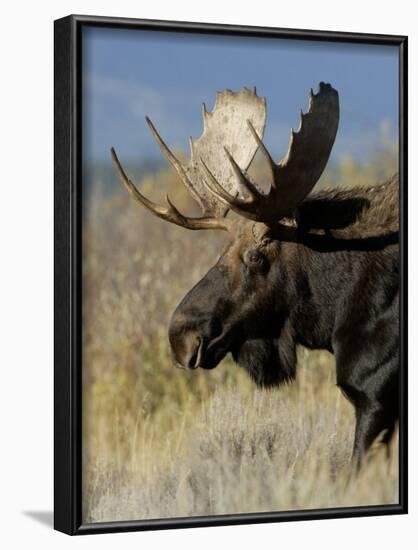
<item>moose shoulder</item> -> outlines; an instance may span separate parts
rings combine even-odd
[[[310,194],[326,165],[337,133],[339,114],[338,94],[330,85],[321,83],[317,95],[311,92],[308,113],[302,114],[298,133],[292,130],[288,153],[281,162],[275,163],[262,142],[266,115],[265,100],[257,96],[254,90],[244,89],[237,93],[226,91],[218,94],[214,112],[204,110],[204,133],[198,140],[191,140],[192,155],[188,165],[181,164],[166,146],[149,119],[148,123],[159,145],[203,211],[202,218],[190,218],[181,214],[168,198],[166,207],[156,205],[143,196],[126,175],[113,149],[112,156],[122,182],[135,199],[159,217],[190,229],[220,229],[228,231],[230,238],[217,263],[183,299],[173,314],[168,331],[174,365],[184,368],[215,368],[228,352],[259,386],[275,386],[296,376],[296,346],[300,344],[312,349],[327,349],[336,355],[337,383],[356,409],[354,453],[360,459],[377,436],[383,431],[388,442],[398,417],[399,322],[398,228],[398,179],[396,175],[386,183],[363,189],[333,190]],[[258,148],[263,154],[270,169],[271,185],[268,193],[263,193],[246,172]],[[225,217],[229,209],[240,215],[234,219]]]

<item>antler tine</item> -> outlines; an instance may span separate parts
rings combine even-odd
[[[271,156],[268,150],[265,146],[262,140],[259,136],[252,123],[248,118],[247,120],[247,124],[260,150],[263,154],[267,161],[271,177],[271,185],[274,189],[276,187],[275,174],[275,167],[276,165]]]
[[[192,187],[192,185],[183,166],[179,160],[175,156],[171,151],[159,134],[152,122],[150,118],[147,115],[145,118],[148,125],[154,137],[161,149],[163,153],[175,169],[183,181],[186,185]]]
[[[236,176],[241,185],[245,188],[250,195],[248,202],[253,202],[255,199],[260,198],[261,194],[258,190],[243,172],[235,160],[226,147],[224,147],[224,150]]]
[[[219,184],[214,175],[203,160],[201,157],[200,162],[207,177],[205,181],[206,186],[212,194],[213,194],[226,205],[236,212],[247,217],[251,217],[253,219],[250,207],[251,202],[238,198],[238,196],[232,196]]]
[[[123,185],[135,200],[144,206],[155,215],[160,218],[191,230],[210,229],[216,229],[229,230],[230,226],[230,221],[223,218],[204,217],[198,218],[187,217],[180,213],[171,201],[167,194],[166,199],[169,207],[159,206],[142,195],[133,182],[127,176],[121,164],[113,147],[111,147],[111,154],[117,173]]]

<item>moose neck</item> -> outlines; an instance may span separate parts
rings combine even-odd
[[[345,253],[316,251],[299,242],[282,242],[281,253],[284,263],[287,267],[287,275],[285,283],[286,306],[287,316],[286,322],[288,323],[295,342],[312,349],[323,348],[332,351],[332,335],[335,324],[336,303],[345,279],[344,273],[351,261],[350,255]]]
[[[343,321],[342,312],[349,313],[360,305],[355,297],[369,269],[378,270],[383,263],[381,258],[386,255],[386,266],[388,262],[387,256],[392,256],[395,262],[397,255],[397,235],[388,235],[384,237],[359,240],[341,241],[325,236],[287,232],[287,240],[281,240],[281,251],[280,266],[286,266],[285,287],[287,322],[296,342],[312,349],[326,349],[333,352],[333,336]],[[362,296],[362,306],[367,308],[367,300],[372,300],[372,296],[368,294]],[[382,272],[381,277],[386,277]]]
[[[381,255],[391,250],[397,255],[398,234],[396,201],[397,179],[396,175],[386,183],[370,189],[353,189],[321,192],[304,201],[294,213],[294,217],[279,225],[276,237],[281,244],[280,266],[288,273],[285,281],[286,295],[289,301],[287,309],[292,332],[299,343],[311,348],[323,348],[332,350],[332,336],[339,321],[339,306],[344,302],[346,311],[354,294],[353,290],[368,268],[381,265]],[[386,231],[382,233],[381,222],[383,218]]]

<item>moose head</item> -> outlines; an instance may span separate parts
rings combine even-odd
[[[292,130],[287,154],[281,162],[275,163],[262,141],[266,117],[266,101],[257,96],[255,90],[245,88],[237,93],[227,90],[218,94],[213,112],[208,112],[203,104],[204,132],[198,140],[191,139],[191,161],[185,166],[177,159],[164,142],[147,116],[147,122],[162,151],[175,169],[186,187],[203,211],[202,218],[187,217],[178,211],[167,195],[167,206],[156,205],[144,196],[126,175],[113,148],[112,157],[120,179],[134,199],[160,218],[191,230],[216,229],[227,231],[231,238],[216,264],[184,298],[174,312],[168,329],[174,364],[179,367],[213,369],[229,351],[240,365],[246,366],[254,380],[261,385],[272,385],[291,378],[294,373],[294,337],[287,333],[286,320],[293,299],[288,287],[294,285],[292,267],[284,258],[292,252],[283,248],[282,237],[289,228],[286,223],[317,182],[327,163],[337,132],[339,117],[338,93],[328,84],[321,83],[317,94],[310,92],[308,113],[301,113],[300,129],[296,132]],[[265,157],[271,175],[270,190],[266,194],[251,180],[246,172],[258,148]],[[225,216],[231,209],[239,215],[232,220]]]

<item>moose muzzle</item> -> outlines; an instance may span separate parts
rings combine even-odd
[[[206,275],[184,298],[176,309],[172,317],[169,328],[169,336],[172,358],[175,366],[188,369],[205,368],[213,368],[219,361],[220,348],[223,341],[222,334],[225,318],[228,293],[227,288],[226,275],[215,266]]]

